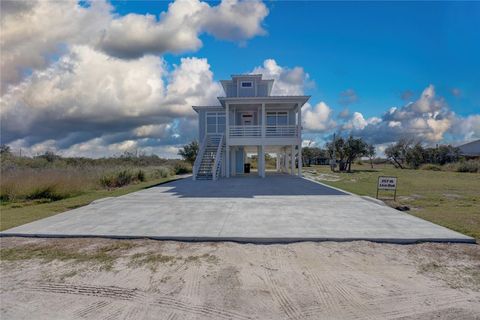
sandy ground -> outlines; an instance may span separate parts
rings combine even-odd
[[[478,245],[448,244],[393,245],[364,242],[326,242],[316,243],[308,242],[283,245],[263,245],[228,243],[190,243],[141,240],[127,241],[100,239],[40,239],[2,238],[1,287],[1,319],[246,319],[480,319],[480,249]],[[40,249],[50,252],[74,255],[64,260],[47,259],[35,250]],[[12,250],[32,250],[36,258],[11,258]],[[107,252],[112,261],[95,252]]]

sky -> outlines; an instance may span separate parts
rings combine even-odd
[[[53,151],[65,156],[104,157],[135,150],[175,158],[179,147],[198,136],[197,118],[190,106],[218,104],[216,97],[224,94],[218,81],[239,73],[262,73],[265,78],[275,79],[273,93],[277,95],[294,94],[311,95],[311,99],[303,108],[304,145],[322,146],[334,134],[357,136],[377,145],[379,151],[402,137],[414,138],[426,145],[449,143],[456,145],[480,138],[480,18],[480,2],[362,2],[240,1],[204,2],[196,0],[156,1],[15,1],[1,1],[1,142],[30,155]]]

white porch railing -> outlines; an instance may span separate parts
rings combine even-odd
[[[298,126],[294,125],[280,125],[278,126],[266,126],[266,137],[296,137],[298,134]]]
[[[278,126],[265,126],[265,135],[267,138],[286,137],[294,137],[298,136],[298,125],[282,125]],[[245,126],[230,126],[229,129],[230,134],[228,135],[232,138],[255,137],[262,137],[262,126],[247,125]]]
[[[262,128],[261,126],[251,125],[247,125],[245,126],[229,126],[229,129],[230,137],[261,137],[262,135]]]

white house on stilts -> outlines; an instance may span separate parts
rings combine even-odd
[[[301,175],[302,165],[301,157],[302,145],[301,108],[308,100],[310,96],[271,96],[274,80],[264,80],[260,74],[246,74],[244,75],[233,75],[231,80],[225,80],[221,81],[226,97],[218,97],[220,104],[216,106],[192,106],[199,116],[199,135],[200,147],[193,169],[193,179],[211,179],[215,180],[221,177],[228,177],[246,174],[245,165],[248,161],[247,154],[258,154],[258,174],[261,178],[266,176],[265,161],[265,154],[269,153],[276,157],[276,171],[286,173]]]

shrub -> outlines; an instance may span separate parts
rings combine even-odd
[[[440,171],[442,171],[442,168],[440,166],[432,164],[424,164],[426,165],[422,165],[421,168],[423,170]]]
[[[153,179],[164,178],[174,174],[173,170],[171,168],[167,167],[157,167],[152,171],[151,175]]]
[[[100,182],[103,187],[110,188],[114,188],[121,187],[127,185],[131,183],[136,179],[133,178],[135,178],[131,171],[127,169],[123,170],[106,174],[101,177]]]
[[[146,180],[146,176],[144,171],[142,170],[138,170],[137,174],[136,175],[136,179],[141,182],[147,181]]]
[[[480,172],[480,161],[470,160],[463,162],[459,162],[457,165],[456,171],[459,172],[466,172],[473,173]]]
[[[192,172],[192,167],[186,163],[184,162],[177,162],[174,167],[175,174],[187,174]]]

